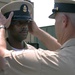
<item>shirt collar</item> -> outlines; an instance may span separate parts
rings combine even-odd
[[[75,46],[75,38],[71,38],[73,39],[70,39],[64,43],[61,47],[61,49],[66,47]]]

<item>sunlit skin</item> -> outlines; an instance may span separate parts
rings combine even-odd
[[[74,14],[66,13],[57,13],[55,17],[55,26],[56,34],[58,42],[62,45],[63,44],[68,40],[75,37],[75,27],[74,22],[75,24],[74,18],[75,20]]]
[[[63,33],[62,28],[62,16],[61,15],[57,13],[55,17],[55,30],[58,41],[58,42],[62,43],[61,42],[63,36],[60,34]]]

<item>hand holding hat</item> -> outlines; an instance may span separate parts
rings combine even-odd
[[[6,19],[4,15],[0,12],[0,25],[4,25],[7,29],[8,28],[11,22],[12,16],[13,16],[13,12],[12,11],[7,19]]]
[[[39,36],[38,35],[40,29],[35,22],[36,21],[31,21],[28,26],[29,32],[35,36]]]

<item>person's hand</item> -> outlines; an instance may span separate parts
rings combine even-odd
[[[31,21],[28,26],[29,32],[32,34],[36,36],[39,30],[40,29],[34,21]]]
[[[7,29],[8,28],[11,22],[12,16],[13,16],[13,12],[12,11],[7,19],[6,19],[4,15],[0,12],[0,25],[4,25]]]

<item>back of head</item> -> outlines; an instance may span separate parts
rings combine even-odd
[[[8,17],[10,13],[10,12],[14,12],[13,18],[11,19],[16,20],[32,20],[33,18],[33,4],[31,2],[22,0],[23,1],[19,0],[16,0],[18,1],[12,1],[2,7],[1,10],[0,10],[5,17],[8,18]]]

